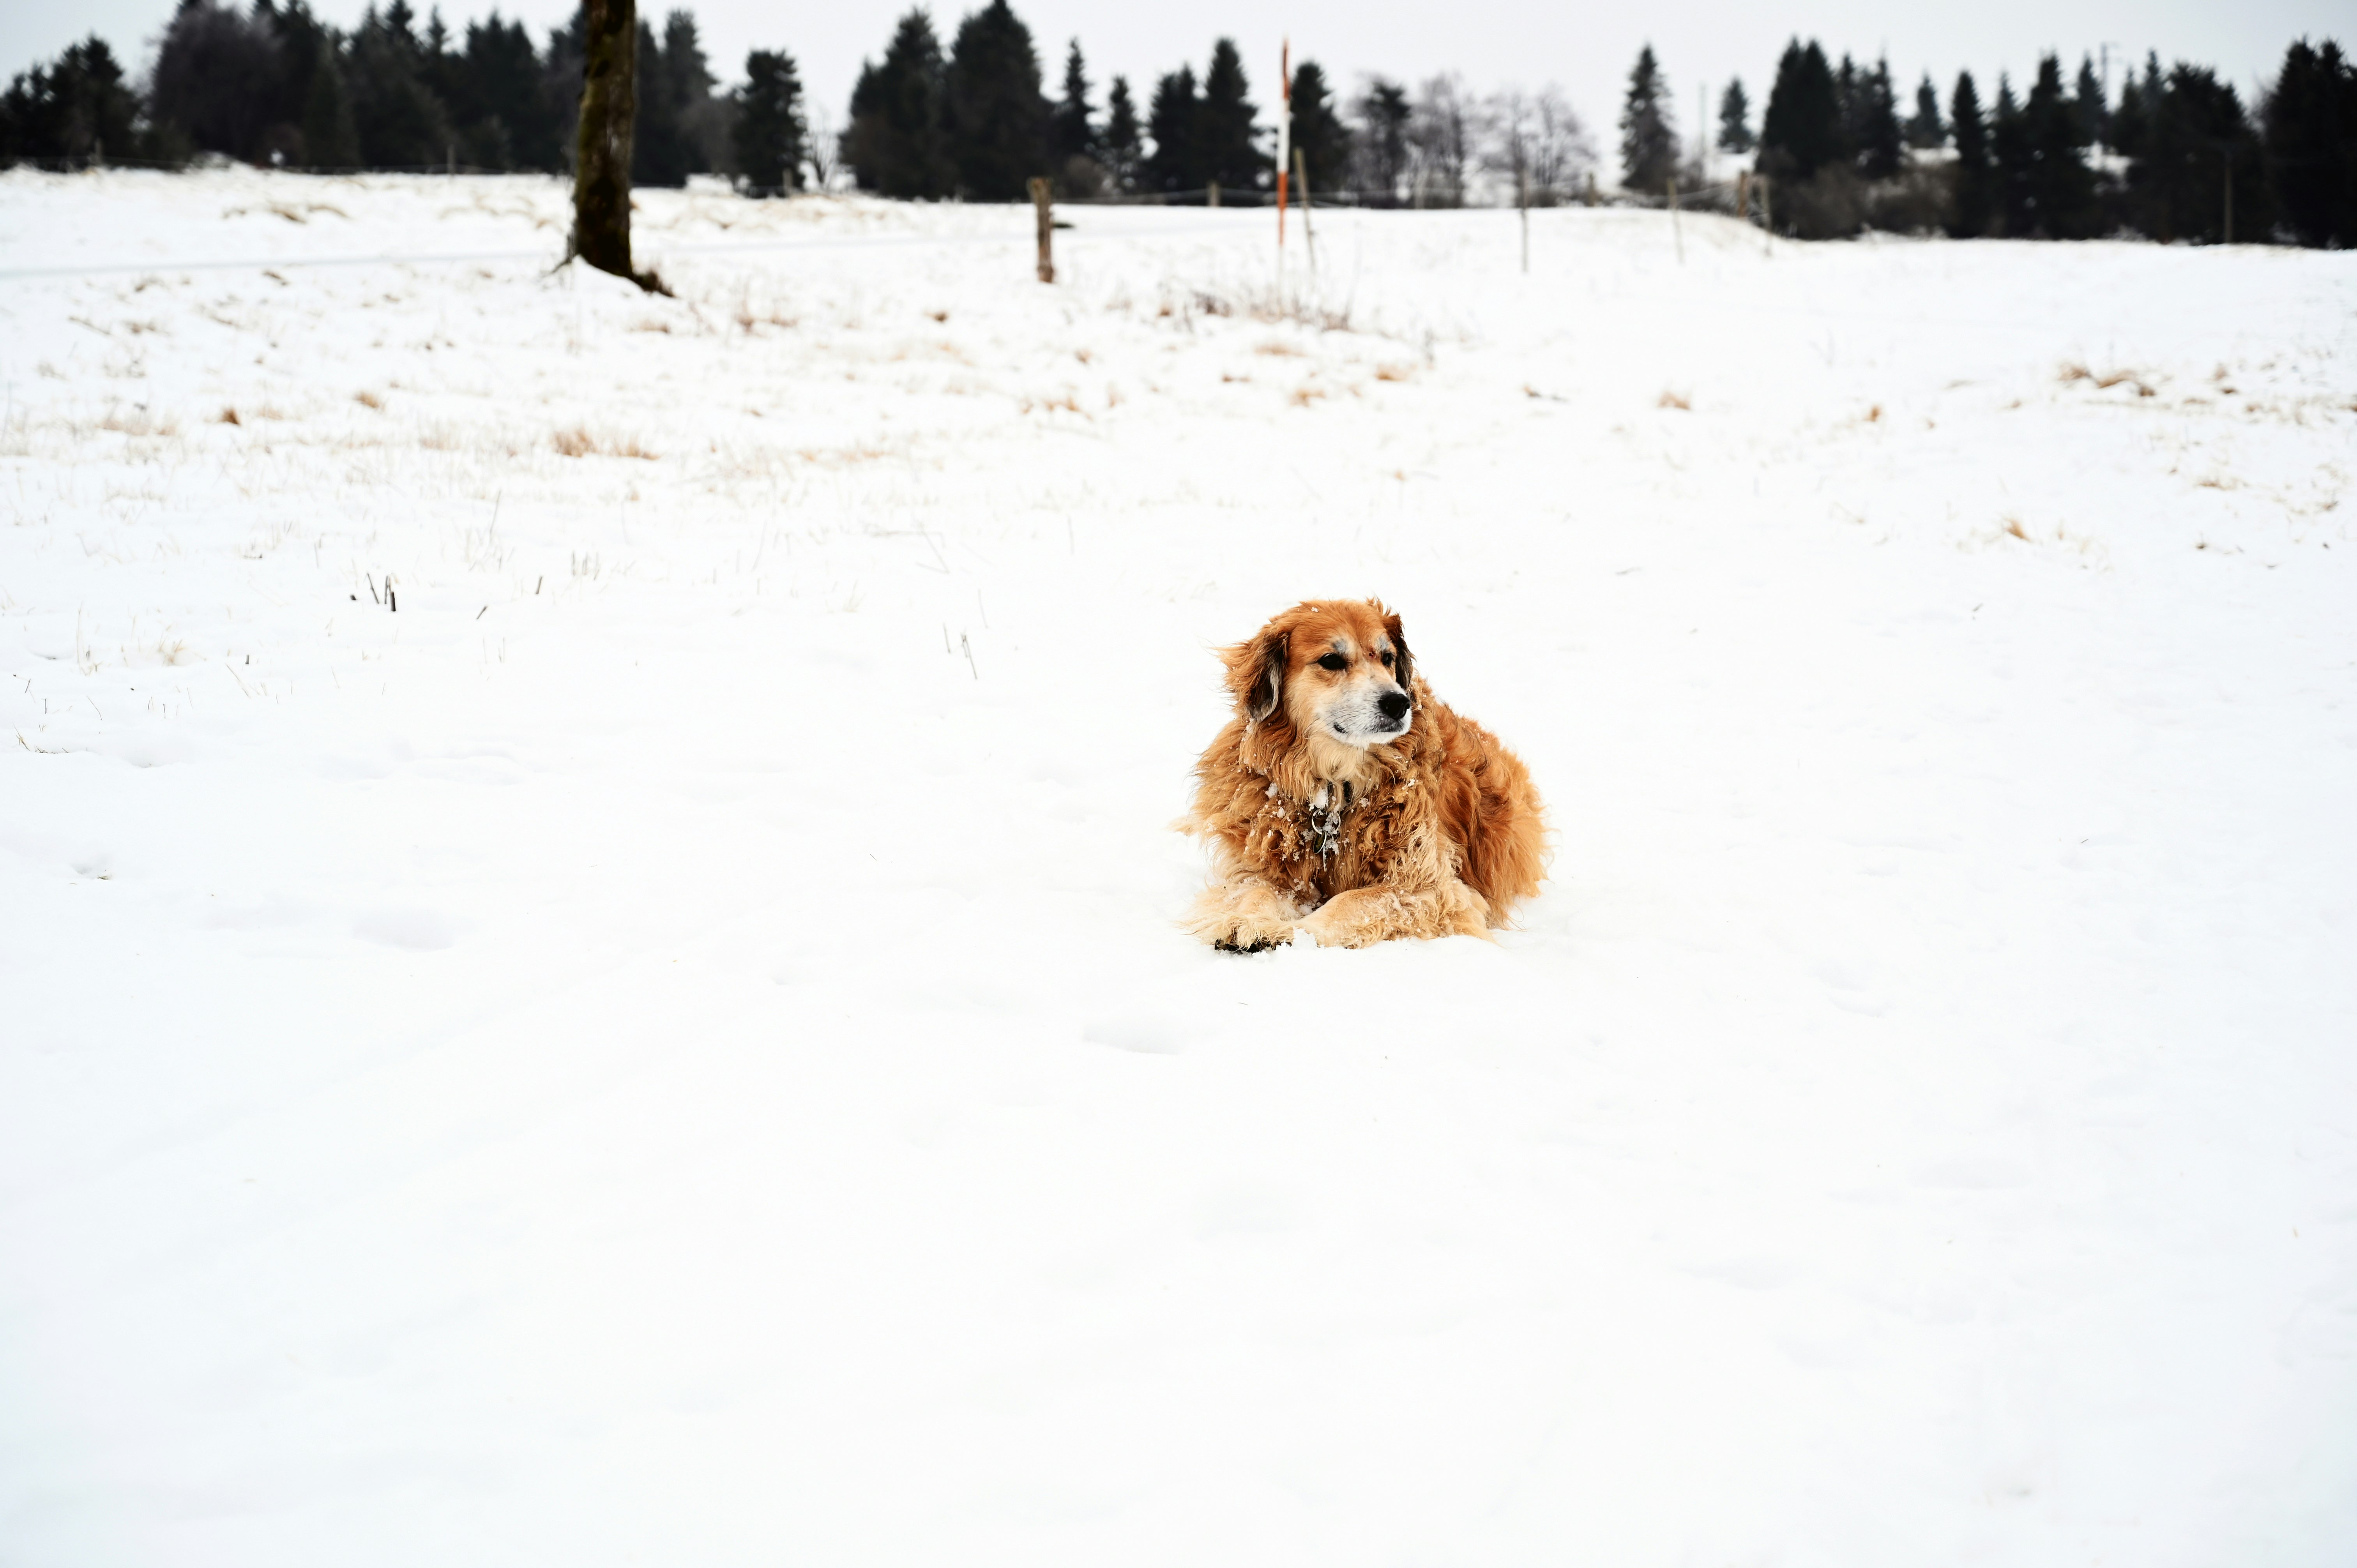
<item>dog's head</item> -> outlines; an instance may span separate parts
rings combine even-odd
[[[1223,650],[1228,683],[1242,716],[1253,726],[1281,721],[1305,736],[1316,735],[1361,748],[1392,741],[1406,734],[1413,722],[1412,665],[1398,616],[1374,600],[1361,601],[1306,601],[1278,615],[1250,640]]]

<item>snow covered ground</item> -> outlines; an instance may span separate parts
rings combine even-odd
[[[546,181],[16,175],[0,192],[0,1560],[12,1565],[838,1564],[2345,1564],[2357,1557],[2357,274],[2346,254],[2094,245],[1775,244],[1722,220],[1584,209],[1534,214],[1525,277],[1510,212],[1318,215],[1318,283],[1277,294],[1265,213],[1078,209],[1052,289],[1029,281],[1029,213],[642,192],[639,242],[679,297],[559,271],[565,193]],[[1555,879],[1518,930],[1480,941],[1219,956],[1173,929],[1201,873],[1170,823],[1222,709],[1211,652],[1297,597],[1370,594],[1393,601],[1434,687],[1530,761],[1558,829]]]

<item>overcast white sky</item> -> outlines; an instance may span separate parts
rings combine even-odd
[[[1927,68],[1945,91],[1961,67],[1992,81],[2000,69],[2024,79],[2043,49],[2059,49],[2070,62],[2104,44],[2139,60],[2147,49],[2218,67],[2249,98],[2297,36],[2357,44],[2349,0],[1997,0],[1926,5],[1890,0],[1798,0],[1783,6],[1712,0],[1682,5],[1596,8],[1501,0],[1408,5],[1395,0],[1211,0],[1200,5],[1107,5],[1073,0],[1014,0],[1038,42],[1052,94],[1067,38],[1079,35],[1099,91],[1113,72],[1128,74],[1142,108],[1154,76],[1187,60],[1200,68],[1216,36],[1232,36],[1243,48],[1257,101],[1267,102],[1282,35],[1345,85],[1367,70],[1409,80],[1453,68],[1478,89],[1559,82],[1604,146],[1629,67],[1641,43],[1652,41],[1672,81],[1681,130],[1691,134],[1698,84],[1716,93],[1730,75],[1740,75],[1759,106],[1786,38],[1818,38],[1831,54],[1888,55],[1895,76],[1909,89]],[[693,5],[717,75],[737,81],[748,48],[785,47],[801,63],[804,85],[839,122],[862,59],[877,55],[908,0],[850,0],[794,9],[766,0],[705,0]],[[174,0],[84,0],[74,5],[0,0],[0,71],[12,73],[94,30],[143,70]],[[509,0],[500,8],[532,24],[536,36],[572,12],[575,0]],[[312,0],[320,15],[344,27],[357,20],[367,0]],[[945,44],[968,5],[952,0],[932,11]],[[491,7],[452,0],[445,17],[455,25]]]

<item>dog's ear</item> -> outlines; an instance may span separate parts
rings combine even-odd
[[[1266,630],[1251,640],[1225,651],[1229,684],[1240,712],[1249,724],[1258,725],[1279,707],[1289,655],[1289,635],[1284,630]]]
[[[1383,625],[1394,652],[1394,677],[1404,691],[1408,692],[1412,700],[1413,657],[1404,637],[1401,617],[1395,613],[1385,613]]]

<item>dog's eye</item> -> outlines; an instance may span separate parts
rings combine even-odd
[[[1347,657],[1340,653],[1330,653],[1318,661],[1322,668],[1338,671],[1347,669],[1350,661]]]
[[[1381,661],[1386,667],[1391,667],[1394,663],[1394,656],[1391,652],[1385,651],[1381,656]]]

